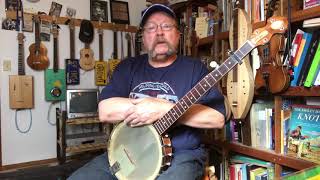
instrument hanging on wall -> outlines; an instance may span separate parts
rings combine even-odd
[[[65,61],[66,67],[66,84],[69,85],[76,85],[80,83],[80,74],[79,70],[80,68],[79,63],[79,59],[76,59],[75,56],[75,30],[74,19],[71,18],[69,22],[70,41],[70,59],[66,59]]]
[[[285,91],[289,87],[290,83],[290,76],[288,68],[284,66],[281,59],[281,55],[283,54],[285,46],[285,40],[284,35],[279,34],[272,37],[270,41],[265,45],[258,48],[258,52],[260,59],[260,66],[256,73],[255,82],[255,91],[258,93],[273,93],[271,94],[279,93]],[[268,4],[267,14],[267,18],[272,17],[272,16],[277,4],[277,0],[271,0]]]
[[[58,32],[59,34],[58,26],[55,21],[54,19],[53,22],[52,26],[53,42],[53,47],[54,45],[53,53],[54,57],[53,58],[53,69],[47,69],[45,72],[45,99],[48,101],[61,101],[65,100],[66,86],[66,77],[65,70],[61,69],[59,69],[59,63],[58,42]]]
[[[108,83],[107,74],[108,68],[108,64],[107,62],[102,59],[104,59],[103,52],[103,30],[101,26],[101,22],[99,22],[100,26],[98,30],[99,38],[99,61],[96,61],[95,64],[95,84],[98,86],[103,86],[107,84]]]
[[[80,65],[81,69],[86,70],[84,71],[88,71],[94,69],[95,64],[94,57],[94,53],[92,49],[90,49],[90,45],[89,43],[85,43],[85,47],[80,50]]]
[[[29,47],[29,51],[30,53],[28,57],[27,58],[27,63],[31,69],[32,68],[34,70],[44,70],[48,68],[49,64],[49,60],[47,56],[47,49],[43,43],[41,43],[40,36],[40,17],[39,15],[35,15],[34,14],[33,19],[35,23],[35,43],[31,44]]]
[[[257,46],[268,42],[274,33],[284,33],[288,24],[287,19],[283,17],[273,17],[268,20],[268,23],[265,27],[257,29],[253,34],[252,38],[248,40],[237,50],[222,64],[203,78],[184,96],[176,103],[174,107],[165,114],[162,118],[150,125],[131,128],[121,121],[113,130],[110,137],[108,148],[108,155],[110,167],[110,171],[117,176],[118,179],[156,179],[162,169],[170,164],[172,157],[172,151],[170,139],[165,134],[168,129],[195,103],[226,74],[239,63],[241,63],[243,58],[253,49]]]
[[[127,33],[126,33],[125,37],[127,41],[127,57],[132,57],[132,49],[131,36],[129,32]]]
[[[19,28],[20,22],[18,15],[18,9],[17,12],[17,24],[16,29],[18,32],[17,36],[18,42],[18,75],[10,75],[9,78],[9,107],[12,109],[29,109],[34,108],[34,97],[33,80],[33,76],[29,75],[25,75],[24,51],[24,40],[25,36],[21,30],[24,26],[23,17],[22,3],[23,2],[19,1],[21,9],[21,13],[22,17],[21,21],[22,25],[21,29],[20,26]]]
[[[109,59],[108,62],[108,79],[110,80],[112,76],[113,72],[118,64],[120,63],[120,59],[118,59],[118,45],[117,41],[118,41],[117,35],[117,31],[114,31],[114,41],[113,39],[114,45],[113,55],[112,59]]]
[[[234,119],[244,119],[246,116],[251,106],[254,94],[254,84],[253,73],[252,69],[250,65],[249,56],[247,56],[242,64],[237,65],[233,70],[228,73],[227,80],[227,97]],[[240,8],[237,0],[233,13],[232,24],[231,22],[229,37],[231,50],[235,50],[249,38],[252,31],[252,27],[249,18],[247,14],[244,10]]]

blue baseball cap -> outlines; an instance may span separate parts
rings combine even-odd
[[[149,17],[151,15],[156,12],[163,12],[167,14],[173,18],[176,19],[176,16],[173,10],[167,6],[162,4],[153,4],[147,8],[142,12],[142,16],[140,24],[140,27],[143,27],[145,23]]]

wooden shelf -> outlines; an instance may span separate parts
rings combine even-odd
[[[253,157],[263,160],[271,162],[275,164],[279,164],[288,167],[298,170],[302,170],[303,169],[312,167],[317,165],[316,163],[309,161],[292,157],[291,157],[276,153],[274,151],[268,150],[264,150],[248,146],[238,143],[231,143],[219,141],[214,141],[216,142],[211,142],[212,145],[217,145],[221,147],[225,148],[229,151],[231,151],[239,153]]]
[[[66,153],[77,153],[87,151],[89,151],[103,149],[107,149],[107,143],[95,143],[91,144],[92,143],[88,144],[84,144],[76,146],[72,146],[66,147]]]
[[[82,118],[68,119],[66,120],[66,124],[71,125],[87,124],[97,123],[101,123],[100,122],[98,117],[89,117],[87,118]]]
[[[229,31],[225,31],[227,32],[221,32],[216,35],[210,36],[203,38],[199,39],[199,46],[207,45],[212,43],[213,40],[228,40],[229,38]]]
[[[291,22],[298,22],[307,19],[318,17],[320,16],[320,6],[318,6],[304,10],[300,10],[292,12]],[[252,27],[253,27],[253,30],[259,28],[263,27],[265,25],[265,21],[261,21],[261,22],[254,23]]]
[[[138,31],[138,27],[124,24],[119,24],[103,22],[99,23],[98,21],[91,21],[94,27],[95,28],[99,28],[106,29],[114,31],[119,31],[136,33]],[[57,17],[57,24],[66,25],[68,24],[68,21],[70,21],[70,18],[66,17]],[[14,11],[6,11],[6,17],[8,17],[12,19],[16,19],[16,12]],[[40,19],[43,20],[47,21],[52,22],[53,18],[52,16],[46,15],[40,15]],[[82,19],[73,19],[74,21],[74,25],[76,26],[80,26]]]
[[[301,87],[303,86],[298,86],[296,87],[289,87],[284,93],[278,94],[281,96],[294,96],[311,97],[320,97],[320,86],[312,86],[311,88]]]

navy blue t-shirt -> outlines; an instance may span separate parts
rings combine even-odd
[[[155,68],[150,65],[148,61],[148,57],[147,54],[123,60],[119,65],[118,65],[113,74],[110,82],[102,91],[100,95],[100,100],[101,100],[113,97],[139,98],[148,97],[153,97],[165,99],[175,103],[180,99],[199,81],[208,73],[207,68],[202,64],[200,60],[178,55],[177,60],[167,67]],[[200,146],[199,130],[198,129],[182,125],[178,125],[171,129],[169,133],[171,137],[174,151],[195,149]],[[211,107],[225,115],[224,98],[218,90],[214,87],[204,96],[200,99],[197,103]]]

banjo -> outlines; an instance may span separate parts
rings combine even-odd
[[[230,56],[226,61],[213,71],[207,75],[201,80],[185,95],[161,118],[150,125],[142,126],[133,128],[129,127],[122,122],[115,127],[111,133],[108,148],[108,155],[111,172],[119,179],[123,180],[128,179],[128,180],[155,179],[163,169],[170,165],[173,154],[171,144],[169,137],[165,134],[167,129],[172,125],[195,103],[212,87],[225,75],[238,64],[241,63],[243,58],[253,49],[257,46],[264,44],[269,41],[273,34],[278,33],[284,33],[287,28],[288,23],[286,17],[273,17],[268,20],[267,25],[254,31],[252,37],[243,44],[240,48],[230,55]]]

